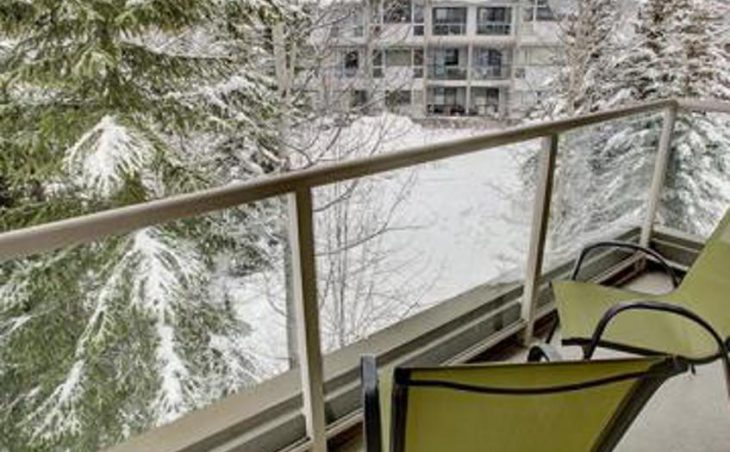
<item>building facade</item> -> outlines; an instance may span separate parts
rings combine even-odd
[[[559,12],[550,0],[372,0],[366,3],[342,3],[328,7],[337,10],[333,15],[332,25],[322,32],[312,34],[312,45],[322,45],[325,40],[332,53],[327,57],[327,69],[312,83],[314,92],[327,105],[345,109],[360,107],[376,110],[386,109],[413,117],[450,116],[480,116],[501,119],[521,116],[545,94],[546,83],[554,74],[561,47],[559,39],[557,19]]]

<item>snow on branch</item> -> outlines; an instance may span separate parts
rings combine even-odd
[[[92,129],[87,132],[72,146],[65,153],[64,163],[66,171],[75,178],[77,183],[104,197],[108,197],[121,188],[126,175],[141,171],[150,161],[154,150],[152,144],[137,133],[124,125],[115,117],[107,115],[102,118]]]
[[[157,344],[156,355],[161,383],[156,397],[152,404],[159,424],[164,424],[180,416],[188,410],[186,392],[191,389],[186,387],[185,382],[190,376],[184,360],[179,354],[175,336],[175,307],[182,293],[201,275],[205,273],[205,267],[193,245],[182,240],[176,240],[159,228],[149,228],[136,233],[131,251],[138,267],[134,274],[131,303],[150,313],[155,323],[154,329],[157,335]]]

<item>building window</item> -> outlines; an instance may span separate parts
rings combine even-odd
[[[411,21],[411,5],[410,0],[386,0],[383,4],[383,22],[388,23],[403,23]]]
[[[433,8],[433,35],[461,35],[465,34],[466,28],[466,24],[467,8],[440,8]]]
[[[459,48],[448,48],[443,50],[443,64],[446,66],[459,66]]]
[[[453,87],[436,87],[433,89],[434,99],[434,103],[442,105],[452,105],[457,103],[457,89]]]
[[[424,36],[425,26],[423,25],[425,22],[425,11],[424,4],[417,0],[413,5],[413,23],[415,24],[413,27],[413,36]]]
[[[413,50],[413,66],[423,66],[424,62],[424,50],[421,48],[417,48]]]
[[[375,78],[382,78],[384,72],[383,67],[385,58],[383,50],[373,50],[372,55],[372,76]]]
[[[469,113],[481,116],[491,115],[495,115],[499,113],[500,103],[500,92],[498,88],[474,88],[472,95],[472,104]]]
[[[407,90],[399,90],[395,91],[386,91],[386,106],[390,109],[397,109],[400,107],[407,107],[411,105],[411,91]]]
[[[423,67],[424,63],[424,48],[417,48],[413,50],[413,77],[417,79],[423,78],[424,71]]]
[[[477,49],[475,61],[478,66],[488,66],[492,67],[497,66],[502,66],[503,55],[501,51],[496,49],[483,49]]]
[[[367,103],[367,92],[364,90],[355,90],[351,92],[351,98],[350,103],[351,107],[364,107]]]
[[[347,51],[344,55],[344,72],[346,77],[353,77],[357,72],[359,68],[359,54],[357,50],[353,50],[351,51]]]
[[[393,49],[391,50],[387,50],[385,56],[386,62],[386,66],[391,67],[405,66],[407,67],[411,66],[412,62],[411,49]]]
[[[429,77],[440,80],[465,80],[467,77],[468,68],[465,63],[466,58],[460,58],[462,49],[465,53],[467,49],[454,48],[440,48],[435,50],[430,54]]]
[[[525,9],[525,21],[533,21],[536,15],[538,21],[555,21],[556,17],[549,5],[548,0],[531,0],[535,3]]]
[[[372,55],[372,62],[373,66],[382,66],[383,64],[383,51],[381,50],[373,50]]]
[[[505,7],[486,7],[477,9],[477,34],[496,35],[507,35],[511,33],[511,28],[512,12],[511,8]]]
[[[477,79],[498,79],[507,78],[509,75],[509,67],[503,64],[504,60],[502,51],[495,49],[476,48],[475,51],[474,58],[473,77]]]
[[[424,6],[422,3],[416,2],[413,6],[413,23],[418,24],[422,24],[426,21],[424,19],[425,17],[425,11]]]
[[[481,22],[487,22],[506,23],[511,21],[511,9],[506,7],[487,7],[483,8],[478,8],[478,20]]]
[[[434,8],[434,23],[466,23],[466,8],[444,7]]]
[[[378,1],[372,1],[370,2],[369,3],[370,11],[371,23],[376,24],[377,24],[382,22],[382,18],[380,12],[380,2]]]

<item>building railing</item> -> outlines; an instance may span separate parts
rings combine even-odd
[[[512,28],[512,24],[508,22],[507,23],[489,22],[477,22],[477,35],[510,35]]]
[[[497,116],[500,111],[500,103],[498,98],[493,100],[489,100],[485,102],[473,102],[469,110],[470,115],[479,116]]]
[[[433,35],[438,36],[463,35],[467,34],[466,33],[466,22],[444,23],[446,22],[434,22],[432,27],[432,31]]]
[[[487,65],[483,66],[473,66],[471,69],[471,75],[473,79],[480,80],[508,79],[511,74],[511,67],[508,65]]]
[[[433,115],[458,116],[462,116],[467,114],[467,110],[464,104],[457,103],[443,104],[432,103],[427,105],[428,114]]]
[[[398,22],[396,23],[376,23],[370,25],[370,37],[376,39],[388,41],[395,40],[402,40],[414,36],[424,36],[424,24],[415,24],[407,22]]]
[[[730,113],[730,103],[710,100],[678,100],[672,99],[643,103],[618,109],[520,127],[457,140],[315,167],[308,169],[115,209],[0,234],[0,261],[51,251],[64,247],[87,243],[154,225],[222,210],[278,196],[287,196],[291,222],[289,232],[297,333],[299,340],[300,376],[307,435],[306,447],[316,452],[327,451],[327,435],[317,293],[312,192],[316,187],[391,171],[535,139],[542,139],[543,147],[539,154],[538,173],[522,305],[522,336],[526,342],[531,339],[536,318],[538,287],[543,261],[543,256],[560,135],[564,132],[641,113],[663,112],[663,125],[639,243],[646,245],[651,237],[667,166],[674,123],[679,109]]]
[[[343,26],[339,24],[331,25],[330,31],[329,29],[330,35],[329,33],[330,38],[360,38],[364,37],[364,25],[349,25]]]
[[[437,80],[466,80],[467,76],[467,67],[465,66],[430,65],[428,68],[428,74],[429,78]]]

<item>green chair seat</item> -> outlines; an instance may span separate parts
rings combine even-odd
[[[602,336],[601,345],[631,352],[646,353],[675,354],[699,362],[710,360],[718,355],[718,345],[709,334],[698,325],[682,317],[668,315],[662,312],[648,311],[634,311],[625,313],[615,318]],[[679,289],[667,295],[649,295],[637,292],[574,281],[561,281],[553,283],[553,288],[556,299],[560,300],[558,308],[562,331],[563,343],[567,345],[586,345],[590,340],[601,318],[611,307],[619,303],[641,300],[658,301],[687,307],[708,321],[717,331],[721,331],[704,310],[690,304]]]
[[[585,344],[590,340],[600,320],[610,308],[620,303],[642,300],[657,301],[683,307],[697,314],[713,327],[724,339],[730,337],[730,209],[705,245],[697,259],[677,289],[668,294],[650,295],[628,290],[601,286],[597,284],[574,281],[553,281],[553,288],[565,344]],[[682,317],[659,312],[637,310],[623,313],[615,318],[602,336],[602,345],[630,351],[678,355],[699,362],[708,361],[718,356],[718,345],[702,327]]]
[[[392,412],[391,417],[383,423],[387,432],[389,425],[391,441],[380,442],[371,437],[366,443],[368,452],[465,452],[488,451],[513,452],[568,452],[609,451],[614,448],[650,397],[666,379],[688,369],[683,361],[667,357],[651,357],[634,359],[513,364],[496,364],[425,368],[396,368],[392,389],[392,408],[388,402],[388,391],[380,390],[381,413]],[[369,405],[365,395],[366,419],[374,419],[366,413],[379,408]],[[374,432],[373,425],[365,424],[366,433]],[[370,367],[374,366],[372,357]]]

